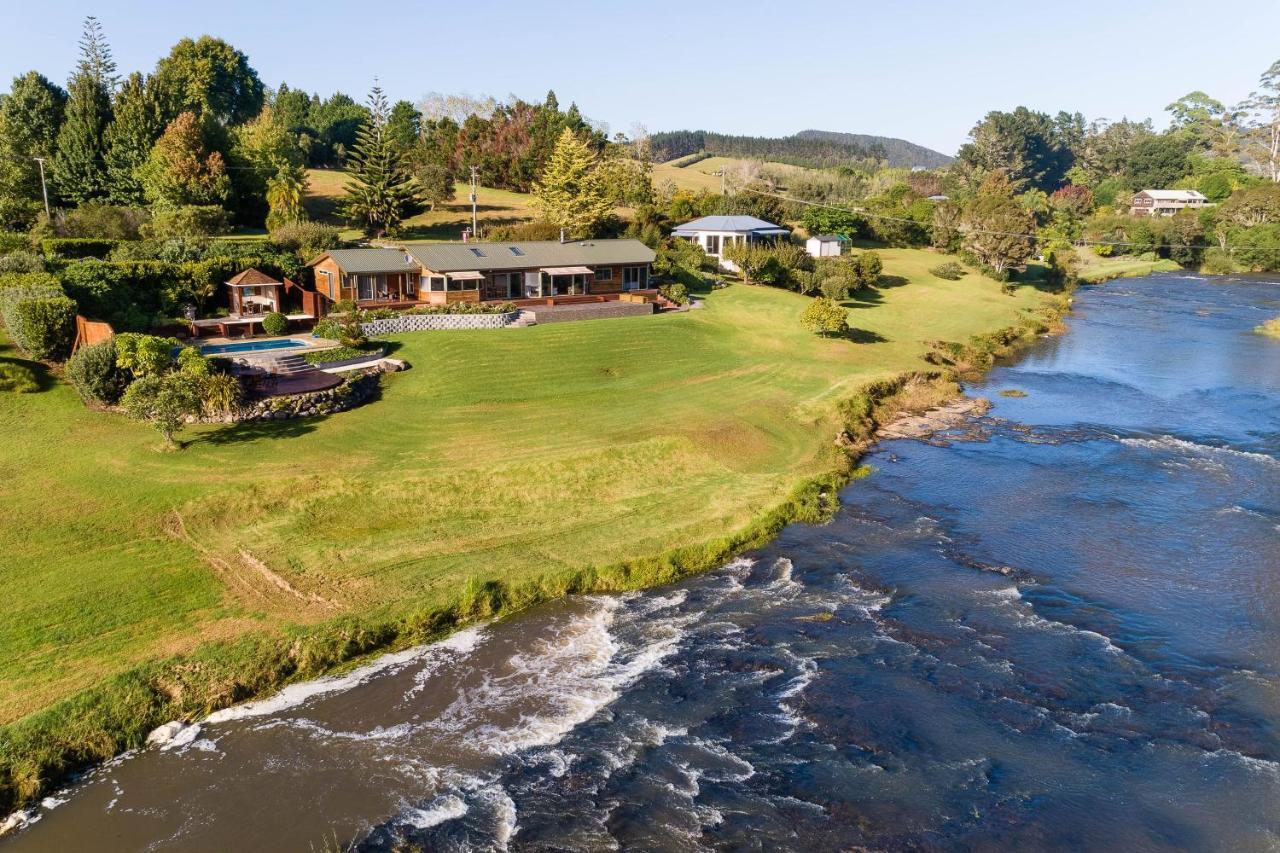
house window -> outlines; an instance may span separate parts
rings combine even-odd
[[[610,267],[597,267],[594,272],[595,281],[599,282],[610,281],[613,279],[613,269]]]
[[[358,281],[357,296],[358,300],[372,300],[374,297],[374,292],[375,280],[374,276],[365,275],[357,276]]]
[[[713,255],[719,255],[720,251],[720,235],[706,235],[705,239],[706,253]]]
[[[481,250],[477,248],[471,247],[470,251],[475,257],[480,258],[484,258],[485,254]]]
[[[404,296],[414,296],[416,292],[417,277],[411,274],[406,274],[404,278]]]
[[[468,280],[460,279],[454,279],[450,278],[447,283],[447,289],[450,291],[461,291],[470,289]]]
[[[644,286],[647,277],[646,275],[647,267],[627,267],[623,268],[623,290],[637,290]]]
[[[518,247],[512,246],[508,248],[512,254],[516,256],[524,256],[524,251]]]
[[[430,279],[430,291],[435,292],[442,292],[446,289],[445,286],[446,279],[442,276],[432,276]]]

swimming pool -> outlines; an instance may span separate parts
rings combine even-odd
[[[200,345],[201,352],[206,355],[231,355],[245,353],[303,348],[309,346],[305,341],[294,339],[272,339],[270,340],[248,341],[224,344],[204,344]]]

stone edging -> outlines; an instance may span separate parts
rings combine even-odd
[[[340,385],[330,389],[294,395],[270,397],[255,401],[238,413],[215,420],[222,423],[279,420],[334,414],[352,409],[368,401],[378,388],[382,370],[372,370],[346,380]]]
[[[444,330],[479,329],[498,329],[514,323],[520,312],[518,310],[499,314],[403,314],[397,317],[373,320],[362,324],[361,329],[366,336],[373,337],[407,332]]]

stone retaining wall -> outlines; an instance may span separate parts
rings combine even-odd
[[[296,395],[266,398],[255,402],[233,419],[237,421],[285,420],[296,418],[332,414],[352,409],[366,402],[378,389],[381,372],[374,370],[351,378],[333,389]]]
[[[444,330],[477,329],[500,329],[512,323],[518,318],[519,310],[500,314],[404,314],[394,318],[378,319],[362,324],[361,328],[364,334],[371,337],[408,332]]]

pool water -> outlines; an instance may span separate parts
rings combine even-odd
[[[221,355],[303,348],[309,346],[305,341],[294,339],[272,339],[268,340],[251,341],[223,344],[204,344],[199,347],[204,355]]]

